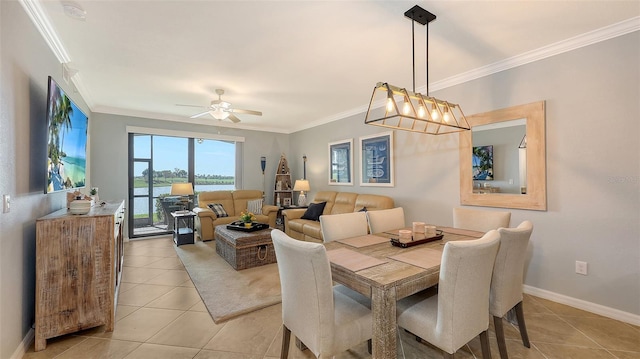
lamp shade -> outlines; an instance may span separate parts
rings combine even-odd
[[[192,183],[172,183],[171,190],[170,194],[179,196],[192,195],[194,194],[193,187]]]
[[[310,185],[308,180],[296,180],[295,183],[293,191],[309,191],[310,189]]]

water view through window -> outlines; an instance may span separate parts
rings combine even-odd
[[[202,191],[225,190],[235,190],[235,142],[164,136],[132,134],[130,141],[133,156],[130,158],[132,171],[130,181],[131,190],[130,207],[133,216],[130,228],[130,237],[153,235],[170,232],[173,228],[171,213],[176,210],[197,206],[197,194]],[[170,195],[172,183],[186,183],[193,183],[195,195],[191,198],[192,202],[187,203],[185,198]]]

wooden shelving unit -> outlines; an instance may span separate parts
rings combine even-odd
[[[281,155],[276,174],[275,173],[274,192],[274,205],[282,206],[286,205],[287,200],[289,205],[293,204],[293,184],[291,179],[291,175],[289,170],[288,163],[284,155]]]

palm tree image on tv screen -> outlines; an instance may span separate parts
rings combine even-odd
[[[50,76],[49,78],[47,113],[48,132],[47,149],[47,181],[45,193],[84,187],[86,176],[86,158],[87,128],[88,118],[75,104],[56,83]]]

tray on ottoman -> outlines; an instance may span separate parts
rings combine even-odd
[[[238,230],[236,231],[252,232],[269,228],[268,224],[253,222],[250,223],[250,226],[246,226],[244,222],[238,221],[231,223],[227,225],[227,229]]]
[[[224,258],[234,269],[239,270],[260,266],[276,262],[276,258],[275,253],[271,239],[271,228],[264,229],[251,232],[240,231],[229,229],[225,226],[216,226],[214,234],[217,254]]]

